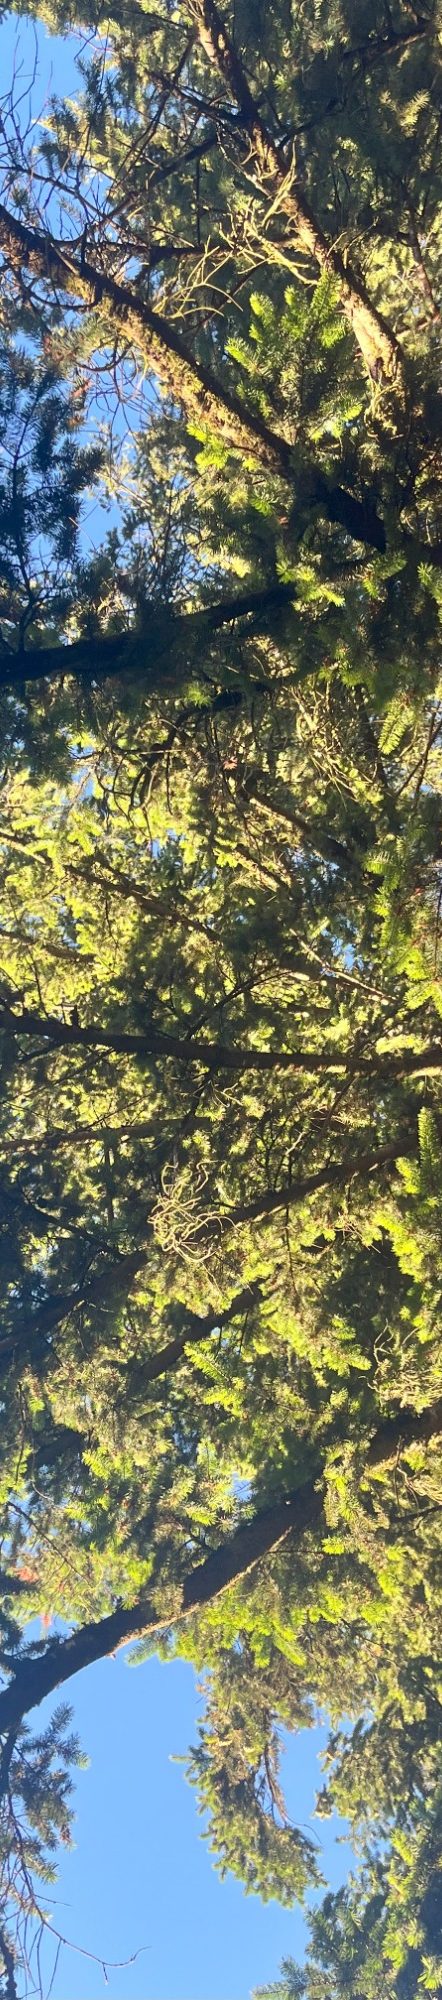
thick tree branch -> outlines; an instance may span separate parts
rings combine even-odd
[[[292,1534],[298,1542],[307,1531],[326,1529],[321,1476],[316,1481],[311,1478],[279,1502],[259,1512],[245,1523],[241,1522],[232,1537],[206,1556],[204,1562],[191,1567],[178,1586],[179,1602],[173,1609],[165,1605],[162,1617],[148,1595],[131,1607],[121,1606],[100,1619],[75,1630],[66,1638],[51,1640],[42,1650],[30,1649],[11,1665],[11,1681],[0,1694],[0,1735],[6,1736],[18,1727],[25,1714],[82,1669],[139,1636],[173,1627],[201,1606],[213,1602],[232,1583],[247,1576],[253,1568]],[[401,1440],[404,1446],[437,1435],[442,1427],[442,1406],[440,1402],[420,1415],[404,1411],[401,1421]],[[388,1420],[375,1431],[366,1462],[376,1466],[391,1455],[391,1424]]]
[[[273,431],[257,411],[248,409],[238,395],[192,354],[175,323],[154,311],[133,287],[96,268],[87,258],[76,259],[68,244],[57,245],[50,236],[25,224],[0,204],[0,245],[13,267],[22,263],[44,281],[95,307],[109,307],[113,332],[120,330],[126,343],[132,339],[168,394],[181,401],[191,419],[215,429],[227,446],[254,458],[293,485],[294,467],[292,448],[289,441]],[[321,474],[309,478],[308,506],[313,506],[329,520],[340,524],[353,537],[380,551],[385,548],[385,530],[373,507],[367,506],[343,489],[328,486]],[[346,501],[349,509],[347,527]]]
[[[198,1344],[210,1337],[214,1330],[220,1331],[234,1320],[247,1314],[260,1296],[260,1285],[250,1283],[234,1296],[227,1307],[220,1311],[213,1309],[203,1316],[183,1309],[183,1330],[181,1334],[130,1367],[130,1391],[141,1397],[151,1384],[175,1368],[186,1355],[186,1348]]]
[[[122,1606],[101,1619],[76,1630],[67,1638],[50,1642],[41,1653],[26,1653],[17,1664],[13,1679],[0,1695],[0,1735],[8,1733],[19,1724],[25,1714],[84,1667],[113,1652],[123,1644],[149,1631],[162,1631],[167,1624],[174,1625],[202,1604],[212,1601],[235,1579],[246,1575],[255,1564],[275,1548],[293,1529],[300,1535],[320,1519],[323,1501],[310,1480],[281,1502],[258,1513],[253,1520],[241,1525],[231,1539],[207,1556],[203,1563],[191,1567],[178,1586],[179,1600],[177,1607],[160,1615],[148,1596],[132,1607]]]
[[[309,1075],[343,1073],[351,1077],[378,1078],[385,1082],[410,1075],[430,1072],[442,1068],[442,1043],[429,1044],[420,1051],[403,1051],[377,1055],[375,1051],[367,1057],[352,1058],[348,1051],[325,1051],[299,1049],[276,1051],[272,1049],[244,1048],[166,1034],[152,1025],[145,1033],[107,1029],[103,1026],[71,1024],[49,1014],[39,1014],[25,1007],[19,1015],[4,1000],[0,1002],[0,1027],[14,1038],[41,1038],[55,1048],[108,1049],[110,1053],[132,1055],[141,1059],[170,1057],[186,1064],[197,1062],[210,1071],[225,1069],[235,1073],[252,1069],[266,1072],[278,1069],[304,1072]]]
[[[366,1178],[379,1172],[386,1166],[394,1166],[398,1159],[407,1156],[414,1156],[418,1150],[417,1134],[410,1135],[410,1129],[388,1144],[373,1151],[349,1154],[342,1160],[323,1164],[317,1171],[291,1180],[277,1189],[265,1190],[250,1200],[236,1205],[222,1212],[217,1226],[226,1229],[257,1220],[268,1220],[276,1213],[298,1205],[310,1195],[320,1191],[326,1187],[344,1187],[349,1185],[353,1179]],[[205,1228],[202,1221],[201,1232]]]
[[[244,624],[245,636],[266,620],[266,615],[296,600],[296,584],[275,583],[269,586],[222,599],[213,605],[191,611],[183,611],[170,607],[146,606],[142,626],[121,633],[82,638],[71,644],[61,644],[0,658],[0,686],[11,686],[62,674],[95,681],[114,675],[140,674],[174,690],[188,672],[189,660],[194,667],[194,652],[200,659],[204,639],[227,625]]]
[[[270,1072],[276,1068],[305,1070],[316,1075],[324,1069],[339,1070],[347,1065],[341,1056],[329,1059],[316,1052],[287,1051],[279,1052],[261,1049],[244,1049],[172,1035],[151,1027],[144,1033],[109,1030],[103,1027],[73,1025],[50,1015],[40,1015],[26,1008],[19,1015],[3,1002],[0,1006],[0,1027],[15,1038],[41,1038],[54,1048],[108,1049],[110,1053],[136,1056],[141,1060],[148,1058],[171,1058],[187,1064],[196,1062],[211,1072],[223,1069],[233,1072],[251,1069]],[[442,1051],[438,1060],[442,1063]]]
[[[119,1353],[115,1353],[115,1364],[124,1371],[125,1392],[129,1391],[131,1402],[135,1397],[138,1403],[149,1390],[151,1385],[173,1371],[186,1357],[187,1348],[203,1342],[238,1318],[245,1317],[261,1295],[258,1283],[246,1285],[234,1296],[227,1307],[217,1312],[215,1308],[203,1316],[182,1307],[182,1333],[139,1360],[120,1361]],[[36,1433],[35,1450],[32,1455],[32,1462],[41,1468],[52,1465],[60,1456],[63,1447],[81,1459],[85,1443],[85,1433],[70,1426],[59,1426],[45,1438]],[[93,1297],[86,1292],[81,1296],[77,1294],[71,1298],[70,1311],[83,1307],[88,1309],[93,1302]],[[145,1261],[145,1253],[134,1261],[134,1273],[128,1273],[128,1288]],[[67,1317],[66,1301],[60,1303],[60,1319]],[[11,1588],[17,1590],[21,1587],[18,1579],[12,1578]],[[35,1328],[33,1320],[30,1332],[34,1335]]]
[[[76,256],[68,243],[59,244],[43,231],[31,228],[0,204],[0,246],[12,265],[23,265],[43,281],[94,307],[110,308],[113,332],[120,330],[126,344],[132,339],[168,393],[180,399],[191,416],[215,428],[233,448],[250,453],[255,443],[255,454],[262,463],[285,478],[291,475],[291,449],[288,441],[274,433],[258,413],[248,411],[234,391],[220,383],[210,368],[198,360],[187,346],[176,324],[155,311],[137,292],[135,285],[128,284],[91,264],[88,258]]]
[[[310,255],[320,271],[327,271],[336,283],[343,311],[351,327],[369,373],[377,379],[381,377],[403,391],[402,357],[399,344],[384,318],[370,300],[364,284],[337,246],[329,241],[313,213],[301,188],[294,178],[292,161],[285,148],[276,143],[264,122],[254,99],[242,64],[214,0],[188,0],[188,10],[209,60],[221,75],[237,108],[245,135],[249,143],[261,181],[269,200],[274,201],[278,194],[283,200],[284,222],[292,225],[298,242]]]

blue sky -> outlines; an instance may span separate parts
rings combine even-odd
[[[123,1653],[100,1663],[78,1676],[69,1690],[75,1725],[92,1763],[88,1772],[78,1774],[75,1854],[61,1850],[59,1876],[52,1905],[54,1925],[77,1945],[107,1961],[107,1985],[100,1964],[73,1951],[61,1952],[51,2000],[148,2000],[247,2000],[253,1986],[275,1976],[282,1955],[302,1956],[305,1932],[301,1915],[245,1896],[238,1882],[217,1877],[197,1814],[195,1797],[174,1757],[184,1755],[195,1734],[198,1698],[193,1670],[179,1661],[167,1666],[154,1659],[130,1671]],[[303,1733],[288,1746],[283,1775],[291,1818],[314,1832],[322,1844],[321,1864],[331,1886],[337,1886],[348,1870],[351,1850],[337,1842],[344,1829],[339,1822],[311,1822],[315,1790],[320,1782],[318,1756],[327,1734],[323,1728]],[[33,95],[34,110],[42,111],[51,89],[72,92],[75,78],[74,46],[52,39],[39,27],[39,60]],[[8,16],[0,28],[0,91],[6,90],[18,46],[22,87],[34,67],[34,31],[25,20]],[[42,1953],[46,2000],[55,1954],[53,1942]],[[127,1958],[142,1945],[148,1947],[132,1966],[112,1971],[110,1960]],[[34,1718],[37,1728],[51,1710],[51,1702]]]
[[[75,1854],[62,1853],[53,1922],[72,1940],[107,1959],[123,1959],[141,1946],[149,1947],[133,1966],[114,1972],[109,1966],[107,1987],[100,1966],[65,1950],[60,1959],[51,2000],[148,2000],[247,2000],[253,1986],[275,1976],[280,1958],[288,1952],[302,1959],[305,1931],[301,1914],[245,1896],[237,1881],[217,1877],[197,1813],[195,1796],[175,1758],[183,1755],[195,1735],[198,1698],[193,1670],[180,1661],[166,1665],[154,1658],[134,1669],[122,1654],[82,1672],[68,1690],[83,1748],[91,1758],[90,1770],[78,1774]],[[318,1753],[325,1741],[326,1730],[304,1731],[287,1747],[283,1775],[291,1816],[322,1841],[321,1864],[333,1886],[343,1879],[349,1865],[349,1848],[337,1843],[342,1824],[311,1820],[314,1792],[320,1781]],[[52,1944],[43,1961],[49,1969],[54,1956]],[[38,1716],[50,1715],[49,1702]]]

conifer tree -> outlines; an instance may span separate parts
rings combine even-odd
[[[93,0],[58,0],[44,16],[58,31],[80,21],[94,36],[75,102],[55,103],[33,148],[4,108],[0,248],[3,261],[1,551],[0,1027],[1,1517],[3,1544],[0,1719],[5,1900],[0,1923],[4,1991],[12,2000],[27,1964],[29,1901],[68,1826],[71,1743],[64,1708],[43,1735],[27,1738],[29,1710],[118,1643],[185,1655],[205,1675],[206,1713],[188,1762],[218,1866],[286,1904],[319,1886],[318,1850],[287,1817],[280,1772],[280,1734],[329,1713],[331,1732],[319,1809],[347,1815],[361,1865],[345,1889],[314,1907],[306,1969],[286,1966],[274,1998],[401,2000],[440,1988],[440,1439],[442,1432],[440,1273],[442,1176],[441,789],[440,163],[438,18],[434,6],[314,0],[290,22],[284,4],[221,11],[209,0],[146,11],[127,0],[109,15],[112,63],[103,64]],[[85,511],[91,494],[100,516],[97,546],[87,549]],[[121,411],[137,412],[123,443]]]

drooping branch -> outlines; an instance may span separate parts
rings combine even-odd
[[[371,376],[383,379],[404,392],[402,358],[398,340],[381,314],[371,301],[362,280],[335,244],[329,241],[309,205],[303,191],[294,178],[292,160],[285,147],[276,143],[264,121],[252,93],[243,67],[215,0],[188,0],[188,10],[210,62],[220,73],[234,103],[263,188],[270,202],[280,195],[285,224],[289,223],[301,248],[307,251],[318,268],[329,273],[336,283],[343,311],[352,328],[358,346]]]

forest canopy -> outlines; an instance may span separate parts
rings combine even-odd
[[[0,1256],[1,1262],[0,1993],[20,2000],[59,1840],[70,1841],[75,1741],[68,1685],[78,1671],[133,1637],[139,1655],[185,1656],[203,1676],[207,1708],[188,1762],[216,1865],[262,1896],[307,1903],[311,1936],[304,1968],[287,1961],[265,2000],[408,2000],[442,1992],[441,1554],[442,896],[441,22],[437,0],[239,0],[234,10],[210,0],[121,0],[106,13],[92,0],[25,8],[58,36],[82,31],[77,91],[34,117],[16,65],[0,106],[0,554]],[[327,1715],[330,1731],[318,1811],[348,1819],[356,1862],[348,1883],[333,1895],[322,1881],[315,1841],[288,1818],[280,1777],[281,1738]],[[53,1722],[39,1732],[38,1704],[54,1694]]]

